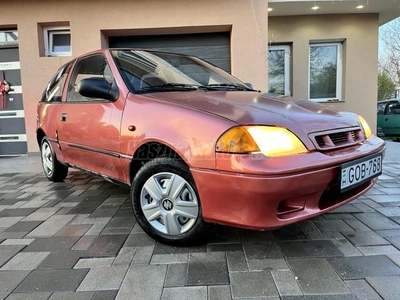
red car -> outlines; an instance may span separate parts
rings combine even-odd
[[[130,186],[133,209],[138,222],[149,235],[163,242],[184,243],[195,241],[204,230],[207,222],[261,230],[273,229],[325,213],[361,196],[374,184],[381,173],[385,143],[373,134],[363,118],[353,113],[337,112],[316,103],[263,93],[255,90],[224,71],[195,57],[162,52],[128,49],[109,49],[96,51],[78,58],[61,67],[47,86],[37,109],[37,140],[40,146],[44,173],[50,181],[61,181],[66,177],[69,167],[85,170],[113,182]]]

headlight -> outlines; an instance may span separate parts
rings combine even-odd
[[[273,157],[286,156],[307,153],[308,151],[299,139],[291,132],[285,128],[268,126],[242,126],[232,128],[222,135],[217,142],[216,149],[217,152],[235,153],[255,153],[260,152],[269,157]]]
[[[364,131],[365,137],[367,140],[370,136],[371,138],[372,132],[368,124],[365,119],[361,116],[359,115],[358,117],[359,121],[361,124]]]

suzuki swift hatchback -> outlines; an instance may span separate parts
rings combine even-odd
[[[162,52],[127,49],[111,49],[96,51],[78,58],[61,67],[45,89],[37,110],[37,136],[45,175],[52,181],[62,181],[67,175],[68,167],[78,168],[130,187],[134,213],[139,224],[150,236],[164,242],[175,243],[187,243],[197,239],[208,222],[261,230],[274,229],[330,211],[362,195],[375,183],[382,170],[382,162],[385,146],[384,141],[373,135],[363,117],[347,112],[337,112],[313,102],[260,93],[224,71],[195,57]]]

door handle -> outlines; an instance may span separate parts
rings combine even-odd
[[[61,122],[66,122],[67,117],[67,113],[62,113],[61,116]]]

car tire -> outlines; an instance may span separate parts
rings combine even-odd
[[[68,172],[68,167],[60,163],[57,159],[50,142],[45,136],[42,140],[40,149],[41,153],[41,158],[43,170],[46,177],[51,181],[55,182],[59,182],[63,181],[66,177]]]
[[[180,159],[165,157],[161,157],[145,163],[137,173],[131,185],[131,194],[133,210],[139,224],[146,233],[155,239],[164,243],[178,245],[187,245],[201,242],[204,235],[206,224],[203,219],[200,201],[194,181],[189,169]]]

